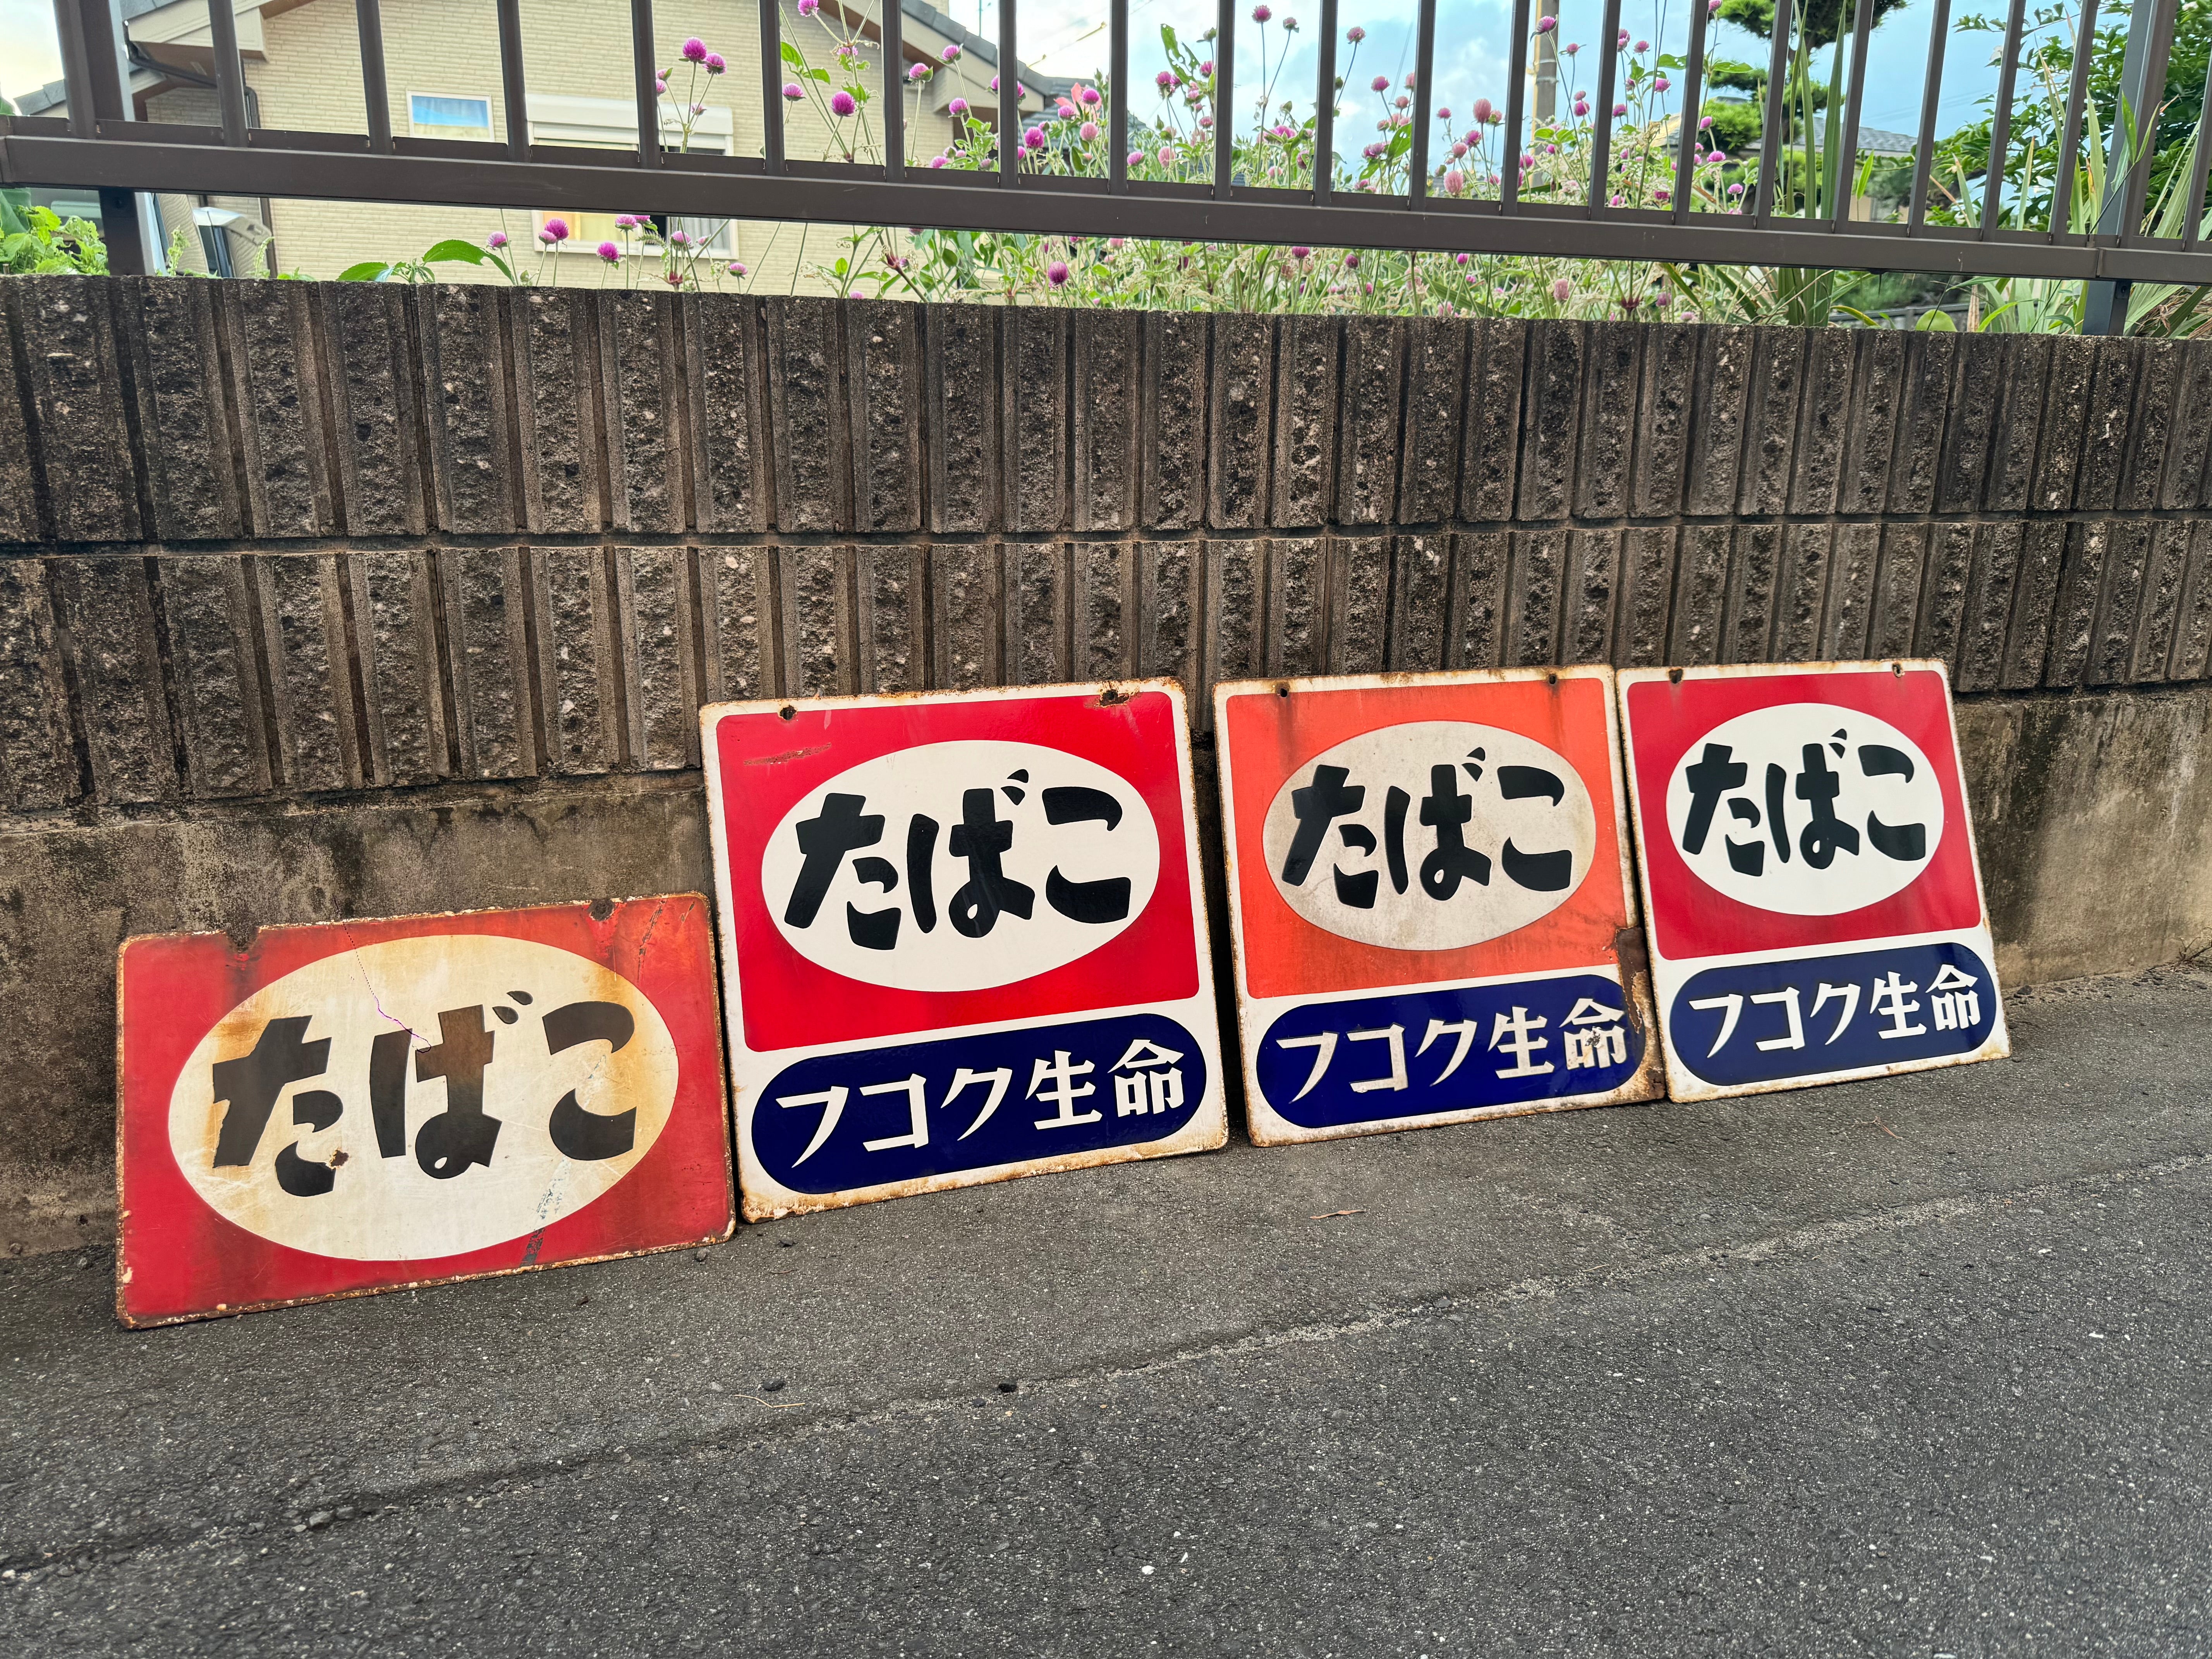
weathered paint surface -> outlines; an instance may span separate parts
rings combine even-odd
[[[701,716],[726,981],[725,994],[744,1214],[757,1219],[1040,1173],[1218,1147],[1226,1137],[1224,1089],[1203,908],[1185,702],[1174,681],[721,704]]]
[[[2001,1057],[2010,1053],[1944,665],[1936,659],[1623,671],[1619,692],[1669,1091],[1677,1100],[1753,1093]]]
[[[1636,918],[1611,670],[1593,666],[1224,683],[1215,694],[1243,1055],[1251,1134],[1261,1145],[1305,1141],[1655,1097],[1660,1061]]]
[[[684,896],[261,930],[241,952],[221,933],[133,938],[119,953],[118,1313],[137,1326],[726,1238],[733,1222],[711,939],[704,897]]]

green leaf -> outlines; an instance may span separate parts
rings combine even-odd
[[[781,56],[783,61],[804,68],[805,64],[805,60],[800,50],[795,44],[787,40],[781,43]]]
[[[380,279],[390,268],[389,262],[367,261],[350,266],[340,273],[337,280],[343,282],[372,282]]]
[[[831,76],[826,69],[815,68],[806,72],[810,77],[825,85],[830,82]]]
[[[459,239],[448,239],[434,245],[421,256],[422,263],[459,262],[482,264],[487,262],[488,252],[472,241]]]

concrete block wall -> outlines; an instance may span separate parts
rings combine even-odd
[[[695,710],[719,700],[1168,673],[1190,684],[1202,744],[1209,684],[1225,677],[1608,660],[1620,665],[1929,655],[1953,665],[2004,970],[2015,981],[2144,964],[2212,942],[2212,347],[2141,341],[1582,323],[1103,313],[573,289],[40,278],[0,283],[11,368],[0,402],[0,1113],[16,1164],[0,1171],[0,1214],[60,1215],[101,1171],[112,1086],[112,950],[125,933],[708,887]],[[2096,847],[2126,848],[2133,867],[2101,867]],[[2116,879],[2149,884],[2115,909]]]

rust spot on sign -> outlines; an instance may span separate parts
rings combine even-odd
[[[825,751],[830,745],[823,744],[793,750],[774,755],[748,759],[744,763],[752,766],[767,766],[787,763],[808,757]]]

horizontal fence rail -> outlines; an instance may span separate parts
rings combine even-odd
[[[1453,197],[1439,191],[1427,131],[1438,41],[1438,7],[1423,0],[1415,21],[1412,152],[1402,194],[1350,191],[1338,171],[1337,4],[1323,0],[1311,178],[1298,189],[1253,185],[1235,164],[1237,123],[1229,106],[1237,0],[1218,6],[1212,162],[1205,180],[1170,182],[1132,176],[1128,46],[1131,0],[1111,0],[1110,153],[1103,177],[1066,177],[1025,171],[1020,134],[1005,131],[989,171],[931,170],[903,157],[902,17],[844,11],[884,52],[887,164],[809,161],[788,154],[779,0],[761,0],[760,156],[679,154],[669,149],[653,84],[657,53],[651,0],[629,6],[640,133],[628,151],[535,144],[530,136],[519,0],[497,0],[499,68],[507,120],[499,143],[393,136],[378,0],[356,0],[367,131],[359,135],[250,127],[232,0],[209,0],[218,126],[131,119],[106,0],[56,0],[69,115],[0,117],[0,184],[98,189],[119,205],[131,191],[160,191],[832,223],[1469,253],[2003,276],[2103,284],[2092,319],[2124,316],[2129,283],[2212,284],[2212,251],[2201,243],[2201,202],[2172,238],[2142,228],[2153,145],[2113,132],[2106,201],[2086,205],[2090,229],[2070,227],[2094,1],[2082,6],[2050,228],[2001,227],[1997,169],[1976,183],[1977,223],[1929,222],[1929,161],[1950,3],[1937,0],[1907,209],[1896,222],[1854,218],[1849,188],[1797,211],[1787,149],[1791,0],[1778,0],[1759,150],[1739,211],[1691,210],[1691,154],[1678,142],[1662,165],[1674,188],[1663,205],[1625,204],[1608,197],[1625,33],[1612,0],[1595,48],[1598,101],[1590,182],[1583,200],[1542,199],[1519,163],[1538,124],[1522,88],[1531,39],[1528,0],[1512,8],[1511,82],[1496,133],[1502,178],[1491,197]],[[2151,134],[2180,0],[2139,0],[2128,24],[2126,91]],[[1860,0],[1845,24],[1852,58],[1840,121],[1842,167],[1824,155],[1820,166],[1847,179],[1859,149],[1871,2]],[[2023,36],[2023,0],[2011,0],[2004,40],[1991,149],[2003,157]],[[1693,4],[1680,132],[1693,120],[1705,75],[1708,8]],[[996,68],[1010,83],[1018,74],[1015,0],[1000,0]],[[110,236],[116,270],[141,269],[134,228]],[[2209,152],[2199,146],[2186,182],[2202,198]]]

